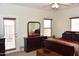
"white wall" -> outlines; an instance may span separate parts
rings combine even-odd
[[[70,19],[68,18],[72,17],[76,17],[79,16],[79,12],[77,11],[79,11],[79,7],[74,7],[76,8],[73,8],[61,10],[56,11],[55,16],[53,19],[54,19],[53,22],[54,22],[53,27],[54,25],[53,32],[57,37],[61,37],[63,32],[69,30],[70,30]]]
[[[41,10],[27,7],[20,6],[14,5],[4,4],[0,4],[0,17],[1,15],[0,22],[0,34],[4,35],[3,26],[3,17],[12,17],[16,18],[16,31],[17,35],[16,42],[17,50],[19,50],[21,49],[19,48],[24,46],[24,39],[22,38],[27,37],[27,25],[28,21],[31,21],[29,20],[34,21],[38,21],[42,23],[42,21],[45,17],[48,18],[52,18],[54,14],[53,12],[49,11]]]

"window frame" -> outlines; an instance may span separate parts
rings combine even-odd
[[[70,20],[70,31],[72,31],[71,28],[72,30],[72,25],[71,25],[72,23],[72,19],[75,19],[79,18],[79,17],[71,17],[69,18]],[[75,31],[78,32],[79,32],[79,31]]]
[[[51,31],[50,37],[51,35],[52,37],[52,20],[54,19],[44,18],[43,23],[43,36],[44,34],[44,29],[50,29]],[[50,26],[51,27],[45,28],[44,25],[44,20],[50,20],[51,21]]]

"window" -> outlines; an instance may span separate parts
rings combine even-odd
[[[44,36],[51,36],[52,34],[52,19],[44,19]]]
[[[72,17],[74,18],[70,18],[71,22],[71,31],[79,31],[79,17]]]

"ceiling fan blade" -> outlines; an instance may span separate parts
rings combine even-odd
[[[61,5],[64,6],[70,6],[70,3],[57,3],[61,6]]]
[[[46,8],[50,7],[55,3],[50,3],[46,5],[41,8]]]

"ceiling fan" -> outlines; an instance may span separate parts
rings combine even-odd
[[[57,9],[61,7],[59,6],[69,6],[70,3],[53,3],[52,2],[51,7]]]
[[[79,7],[79,3],[48,3],[41,8],[50,9],[52,10],[53,8],[53,10],[66,9],[70,8]]]
[[[56,3],[55,3],[50,6],[53,8],[59,8],[59,5]]]

